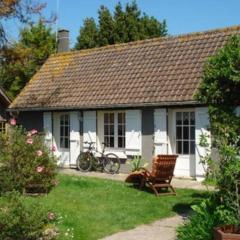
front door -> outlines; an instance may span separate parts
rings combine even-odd
[[[175,148],[174,146],[175,153],[179,155],[176,165],[175,170],[175,175],[181,176],[194,177],[195,175],[195,112],[192,108],[191,110],[185,109],[187,110],[175,110],[174,113],[174,120],[175,118],[174,125],[175,132],[174,136],[175,142]]]
[[[53,133],[54,133],[55,144],[57,149],[56,150],[56,154],[58,158],[58,164],[61,166],[69,166],[70,148],[70,118],[69,113],[54,113],[54,129]]]

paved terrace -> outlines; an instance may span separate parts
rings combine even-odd
[[[128,174],[123,173],[115,174],[110,174],[99,172],[92,172],[94,171],[83,173],[85,172],[81,172],[75,169],[60,169],[59,172],[62,173],[66,174],[73,175],[88,177],[92,177],[106,179],[121,181],[124,181],[128,175]],[[176,188],[190,189],[201,190],[207,190],[207,187],[200,182],[192,179],[178,178],[173,178],[172,183],[172,185]],[[214,188],[210,187],[211,190]]]

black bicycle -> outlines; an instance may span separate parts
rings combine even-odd
[[[96,143],[92,142],[84,142],[84,144],[88,144],[88,150],[85,152],[81,152],[77,160],[77,166],[80,171],[85,172],[89,171],[94,168],[101,168],[101,170],[103,170],[107,173],[109,173],[113,174],[118,173],[120,166],[120,160],[118,156],[116,154],[112,153],[104,154],[105,150],[105,147],[108,145],[105,143],[101,143],[103,144],[103,148],[102,152],[97,151],[93,146]],[[100,153],[101,157],[96,157],[93,153],[93,152],[98,153]]]

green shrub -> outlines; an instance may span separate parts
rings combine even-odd
[[[48,239],[55,239],[57,235],[56,229],[54,225],[55,217],[54,213],[47,211],[43,206],[39,204],[35,201],[29,201],[33,199],[28,199],[22,196],[16,192],[11,192],[6,195],[1,199],[0,208],[0,239],[7,240],[25,240]],[[51,228],[51,235],[46,236],[46,232],[50,232]]]
[[[45,146],[43,136],[39,135],[35,129],[30,132],[26,132],[23,128],[16,126],[11,126],[9,133],[5,135],[0,137],[0,142],[1,146],[0,151],[0,194],[9,191],[15,190],[21,192],[28,186],[33,185],[37,185],[42,186],[43,189],[47,191],[51,189],[55,182],[56,168],[56,159],[47,147]]]
[[[127,162],[131,165],[131,171],[133,172],[138,171],[142,168],[146,167],[147,165],[147,164],[146,162],[143,166],[142,163],[145,161],[140,157],[142,156],[133,156],[135,157],[131,160]]]
[[[214,195],[209,199],[203,200],[200,205],[193,206],[192,208],[194,212],[189,218],[185,224],[179,227],[177,231],[178,233],[178,240],[188,240],[192,239],[197,240],[213,240],[213,228],[222,224],[237,224],[238,220],[234,216],[232,209],[228,209],[219,202],[218,202]]]

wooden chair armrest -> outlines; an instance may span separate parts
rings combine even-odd
[[[140,170],[143,170],[142,173],[145,177],[150,177],[151,175],[150,171],[147,169],[143,167],[141,167]]]

